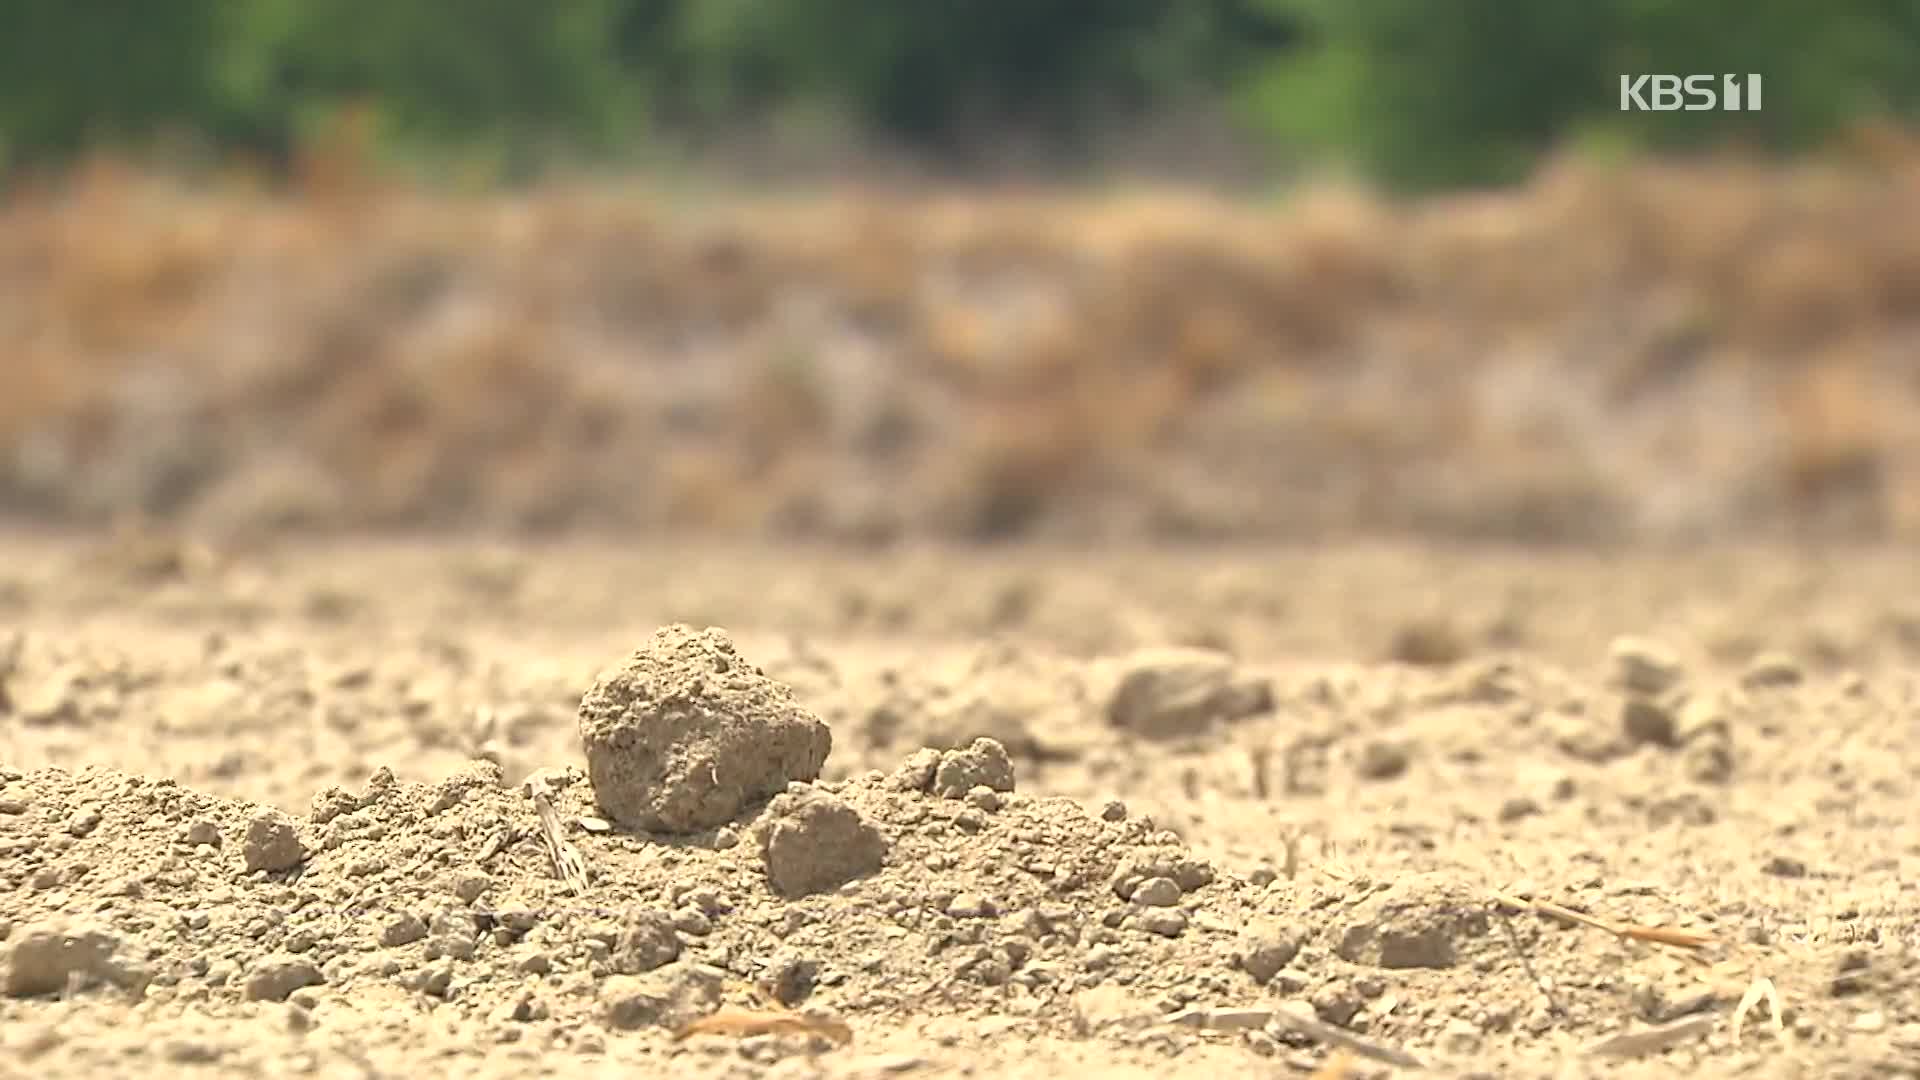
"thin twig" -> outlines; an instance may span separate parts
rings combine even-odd
[[[1496,906],[1495,913],[1500,918],[1503,928],[1521,963],[1524,973],[1541,991],[1545,996],[1552,1014],[1561,1017],[1566,1016],[1565,1010],[1561,1007],[1549,983],[1538,975],[1531,964],[1530,957],[1519,939],[1508,914]]]
[[[1336,1048],[1346,1050],[1358,1055],[1404,1068],[1423,1069],[1424,1065],[1418,1058],[1398,1049],[1367,1042],[1333,1025],[1322,1022],[1303,1011],[1282,1008],[1274,1011],[1273,1020],[1298,1033]]]

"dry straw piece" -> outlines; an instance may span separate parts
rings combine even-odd
[[[1769,1009],[1771,1027],[1777,1036],[1784,1037],[1785,1032],[1779,995],[1770,978],[1756,977],[1746,990],[1732,1014],[1731,1029],[1732,1040],[1735,1045],[1739,1045],[1745,1016],[1764,998]]]
[[[1613,1035],[1590,1044],[1581,1052],[1588,1056],[1623,1057],[1639,1056],[1660,1051],[1692,1039],[1702,1037],[1712,1030],[1718,1022],[1714,1016],[1695,1016],[1667,1024]]]
[[[1701,949],[1713,944],[1714,939],[1703,934],[1671,928],[1628,924],[1618,924],[1543,900],[1529,900],[1495,892],[1494,899],[1504,906],[1523,911],[1530,911],[1606,932],[1619,938],[1669,946],[1687,950]]]
[[[815,1036],[837,1045],[846,1045],[852,1041],[852,1032],[848,1025],[838,1019],[786,1010],[753,1010],[726,1008],[682,1026],[672,1036],[677,1042],[698,1034],[717,1034],[743,1038],[757,1035],[776,1034],[795,1034]]]
[[[585,860],[578,850],[564,838],[563,826],[547,795],[535,790],[531,795],[539,817],[544,843],[557,875],[563,880],[574,895],[585,893],[589,879]]]

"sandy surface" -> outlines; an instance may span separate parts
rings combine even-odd
[[[893,550],[859,557],[789,550],[344,546],[212,551],[153,536],[116,542],[13,538],[0,549],[0,1075],[619,1076],[705,1074],[751,1077],[1382,1075],[1403,1069],[1365,1054],[1409,1055],[1437,1075],[1920,1076],[1920,742],[1912,662],[1920,652],[1920,572],[1899,552],[1754,551],[1616,557],[1392,550],[1178,553]],[[769,724],[825,723],[832,746],[819,779],[677,834],[626,829],[598,804],[575,715],[595,682],[675,623],[726,628],[738,658],[661,691],[682,710],[771,709]],[[577,895],[558,873],[532,790],[549,800],[563,855],[587,872]],[[727,793],[734,761],[694,757],[675,782]],[[1609,1057],[1592,1049],[1611,1035],[1667,1026],[1666,1046]],[[1734,1006],[1762,978],[1777,991],[1783,1024],[1759,1003],[1735,1035]],[[1573,923],[1538,904],[1574,910],[1625,933]],[[1343,1073],[1327,1062],[1342,1039],[1358,1040]]]

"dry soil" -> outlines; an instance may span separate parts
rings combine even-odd
[[[213,550],[160,534],[111,540],[14,537],[0,551],[0,1074],[104,1075],[938,1077],[1400,1075],[1560,1076],[1920,1076],[1920,829],[1916,827],[1920,573],[1898,552],[1756,550],[1625,556],[1389,549],[1096,552],[894,550],[860,556],[786,550],[339,544]],[[682,726],[653,775],[671,833],[627,829],[597,799],[576,716],[591,687],[625,664]],[[740,740],[700,743],[699,716],[740,724],[742,701],[781,724],[825,723],[832,747],[814,780],[811,733],[784,755]],[[656,629],[721,627],[734,652],[705,676],[634,652],[693,639],[709,664],[723,637]]]

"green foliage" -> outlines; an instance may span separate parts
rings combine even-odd
[[[215,72],[222,59],[225,0],[173,0],[155,5],[139,0],[9,0],[0,11],[0,146],[19,156],[74,150],[89,139],[122,137],[146,131],[167,121],[203,115],[219,103]]]
[[[1256,124],[1278,137],[1347,153],[1389,182],[1416,187],[1495,182],[1517,178],[1541,150],[1570,133],[1605,132],[1602,143],[1673,147],[1734,138],[1782,150],[1806,146],[1865,113],[1912,114],[1920,96],[1920,5],[1911,0],[1854,0],[1819,6],[1790,0],[1395,0],[1265,0],[1273,9],[1301,20],[1308,44],[1273,59],[1243,85],[1243,101]],[[1760,73],[1766,81],[1765,107],[1759,112],[1620,112],[1618,77],[1641,74]]]
[[[1441,186],[1507,180],[1523,174],[1541,150],[1565,139],[1617,148],[1679,146],[1732,137],[1786,150],[1810,144],[1864,113],[1914,114],[1920,90],[1920,0],[1392,0],[677,0],[12,0],[0,5],[0,160],[57,159],[96,140],[137,140],[166,129],[197,129],[219,145],[285,153],[342,104],[370,102],[393,144],[434,152],[533,160],[559,148],[623,149],[662,129],[699,133],[800,106],[829,108],[876,132],[938,152],[1010,128],[1067,139],[1092,121],[1113,122],[1193,99],[1235,101],[1251,130],[1281,146],[1342,154],[1395,184]],[[1768,95],[1761,113],[1621,113],[1616,106],[1619,74],[1763,73]]]

